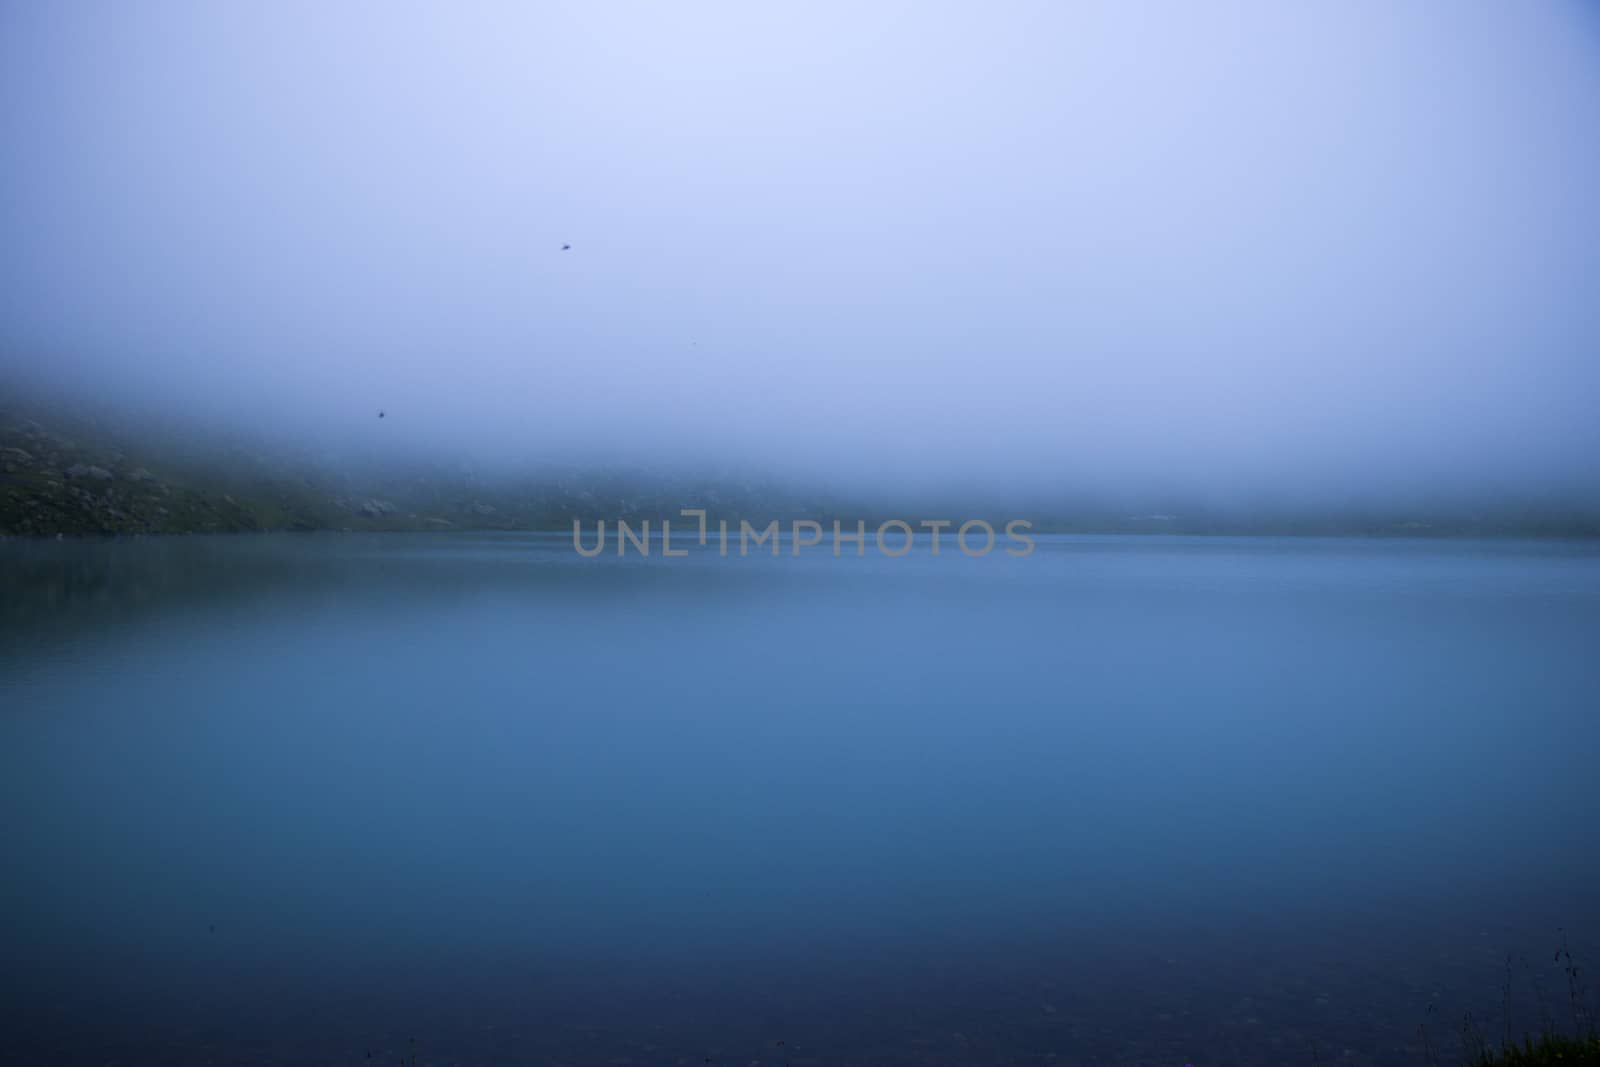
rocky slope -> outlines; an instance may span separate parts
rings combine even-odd
[[[75,414],[67,415],[0,401],[0,535],[26,536],[235,532],[281,530],[567,529],[573,520],[675,517],[681,507],[700,507],[715,515],[817,515],[823,511],[783,489],[734,479],[684,479],[637,471],[544,471],[515,480],[482,478],[459,464],[414,465],[356,473],[316,457],[213,441],[202,447]]]
[[[1491,508],[1478,502],[1320,511],[1312,507],[1217,509],[1201,501],[1161,500],[1159,510],[1089,497],[1023,501],[964,497],[920,504],[852,501],[725,473],[703,477],[640,469],[539,469],[516,478],[479,476],[471,466],[441,458],[425,462],[353,465],[318,453],[93,415],[69,405],[17,402],[0,389],[0,536],[36,536],[318,530],[570,529],[572,521],[677,518],[681,508],[703,508],[710,516],[764,523],[771,519],[864,520],[871,526],[885,518],[950,517],[1029,518],[1037,532],[1400,536],[1405,537],[1600,537],[1600,501],[1497,499]]]

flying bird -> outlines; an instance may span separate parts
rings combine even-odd
[[[570,244],[562,244],[562,250],[565,251],[570,250],[571,246]]]
[[[378,419],[383,419],[385,416],[385,412],[381,410],[377,414]]]

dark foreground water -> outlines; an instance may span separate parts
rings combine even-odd
[[[1443,1063],[1458,1058],[1464,1012],[1488,1038],[1539,1026],[1543,1012],[1570,1028],[1569,986],[1553,958],[1563,926],[1579,963],[1600,964],[1600,548],[1580,545],[1142,538],[1044,538],[1032,557],[783,558],[577,559],[567,537],[386,535],[0,544],[0,1061],[22,1063],[690,1063],[1427,1064],[1424,1033]]]

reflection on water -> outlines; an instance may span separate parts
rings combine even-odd
[[[1540,998],[1565,1006],[1565,983],[1548,962],[1560,928],[1595,959],[1600,661],[1600,553],[1579,545],[1148,538],[1042,538],[1032,557],[781,558],[578,559],[565,536],[385,535],[0,544],[0,813],[3,994],[15,1010],[8,1039],[26,1062],[391,1062],[816,1062],[1312,1063],[1422,1063],[1419,1022],[1451,1049],[1463,1010],[1500,1022],[1507,950],[1514,952],[1513,1025],[1537,1026]]]

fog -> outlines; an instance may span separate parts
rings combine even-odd
[[[6,373],[147,413],[403,456],[445,452],[503,465],[556,457],[688,464],[718,457],[858,485],[1172,487],[1227,494],[1289,489],[1302,495],[1531,488],[1584,495],[1600,491],[1600,300],[1600,14],[1582,3],[789,3],[585,3],[6,4],[0,11],[0,363]]]

